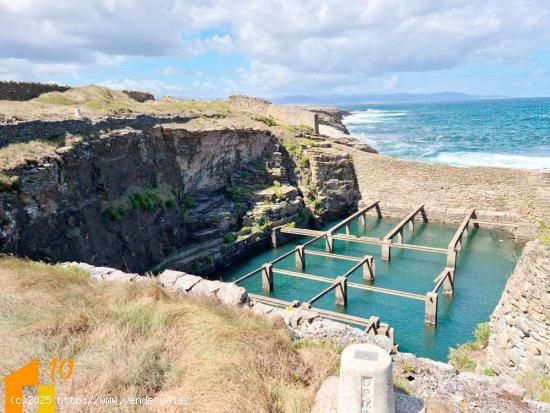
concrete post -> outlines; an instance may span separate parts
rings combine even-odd
[[[392,360],[388,353],[381,348],[371,344],[354,344],[345,348],[341,357],[337,412],[342,413],[395,413],[395,406],[392,371]]]
[[[451,268],[454,270],[456,269],[456,265],[457,253],[454,249],[449,249],[447,253],[447,261],[446,266]]]
[[[462,249],[462,238],[461,236],[458,240],[458,241],[456,245],[456,251],[461,251]]]
[[[346,235],[351,235],[351,232],[349,224],[345,224],[345,231]]]
[[[347,278],[342,276],[341,276],[336,279],[339,283],[339,285],[335,288],[336,304],[338,306],[346,306],[347,302]]]
[[[331,234],[327,234],[326,238],[325,236],[325,241],[326,251],[332,253],[334,249],[334,242]]]
[[[447,274],[443,283],[443,294],[447,296],[452,296],[454,292],[454,270],[449,268],[448,269],[448,274]]]
[[[277,248],[278,244],[278,233],[280,232],[280,228],[278,227],[272,229],[271,238],[272,249],[273,248]]]
[[[381,208],[380,208],[379,204],[376,204],[375,208],[377,213],[378,218],[382,218]]]
[[[381,252],[381,259],[384,261],[390,261],[391,257],[391,240],[388,240],[384,239],[382,243]]]
[[[397,243],[402,244],[403,242],[403,230],[402,228],[399,232],[398,230],[397,237]]]
[[[364,213],[360,215],[359,216],[359,224],[362,229],[364,229],[366,226],[366,214]]]
[[[374,279],[375,274],[374,261],[374,257],[372,256],[365,256],[364,258],[365,260],[362,266],[363,268],[363,279],[366,280],[370,281]]]
[[[438,297],[437,293],[431,292],[426,293],[425,310],[425,324],[436,325],[437,323],[437,309]]]
[[[295,263],[296,269],[300,269],[301,270],[305,269],[305,255],[304,246],[301,245],[296,247],[295,252]]]
[[[413,219],[411,220],[410,220],[408,224],[409,228],[409,230],[413,233],[414,233],[415,225],[414,219]]]
[[[267,292],[271,292],[273,289],[273,268],[272,264],[265,264],[262,268],[262,285],[263,291]]]

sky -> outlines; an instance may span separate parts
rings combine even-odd
[[[550,0],[239,0],[115,0],[89,1],[0,0],[0,80],[30,80],[79,86],[93,83],[119,89],[147,90],[158,96],[168,95],[189,98],[216,98],[238,93],[271,98],[289,95],[346,95],[456,91],[473,94],[512,96],[550,96]]]

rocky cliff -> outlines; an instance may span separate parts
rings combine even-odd
[[[312,217],[321,220],[338,218],[355,207],[359,194],[353,166],[349,158],[327,146],[313,149],[296,143],[304,139],[288,128],[259,128],[239,119],[235,126],[207,116],[150,127],[155,121],[167,118],[150,116],[145,124],[135,124],[138,128],[112,126],[109,131],[73,136],[62,146],[7,169],[3,164],[0,178],[0,250],[37,259],[82,261],[97,265],[106,265],[140,273],[153,268],[176,268],[204,275],[269,245],[268,237],[271,226],[287,224],[309,226]],[[2,131],[8,140],[20,139],[6,129]],[[25,139],[26,150],[31,150],[36,141]],[[56,122],[56,128],[64,124]]]
[[[503,377],[514,379],[522,379],[526,376],[541,375],[548,377],[550,368],[550,248],[537,241],[533,241],[526,244],[521,257],[514,272],[508,281],[500,300],[491,317],[490,324],[491,334],[489,339],[487,364],[496,372]]]

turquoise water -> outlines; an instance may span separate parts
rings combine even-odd
[[[536,169],[550,168],[550,98],[536,98],[531,99],[514,99],[437,103],[367,105],[345,108],[354,112],[343,120],[351,134],[368,143],[383,154],[399,158],[429,162],[446,163],[457,166],[499,166]]]
[[[434,327],[424,325],[424,302],[373,292],[348,288],[348,304],[345,309],[346,313],[367,318],[375,314],[395,328],[395,337],[401,351],[409,352],[439,360],[447,360],[448,348],[472,339],[472,333],[478,323],[486,321],[497,303],[506,281],[515,266],[513,259],[520,255],[520,249],[500,231],[479,229],[471,232],[458,259],[454,296],[451,300],[440,295],[438,310],[438,325]],[[380,258],[380,247],[376,246],[335,240],[335,253],[361,257],[365,255],[374,255],[376,270],[375,280],[371,285],[426,295],[434,286],[433,280],[445,266],[446,255],[393,248],[391,262],[382,262]],[[327,284],[274,273],[274,289],[270,295],[278,299],[307,301],[325,288]],[[424,224],[417,223],[414,236],[406,229],[404,242],[446,248],[457,227],[432,223]],[[284,254],[310,238],[300,238],[279,248],[265,251],[227,269],[222,275],[223,280],[233,280]],[[323,257],[307,255],[305,273],[335,278],[353,267],[356,263]],[[366,230],[362,230],[355,221],[352,226],[352,234],[382,238],[399,220],[368,218]],[[258,273],[240,284],[252,293],[264,294],[261,287],[261,275]],[[315,306],[334,311],[344,311],[334,303],[334,293],[330,293],[316,302]],[[293,254],[275,265],[276,268],[298,271],[294,266]],[[362,279],[361,270],[357,270],[348,278],[351,282],[368,283]],[[324,251],[324,239],[311,244],[310,248]]]

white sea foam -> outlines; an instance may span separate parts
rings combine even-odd
[[[550,169],[550,157],[539,157],[520,155],[513,155],[492,153],[462,152],[447,152],[441,153],[430,159],[430,161],[440,163],[446,163],[451,165],[464,167],[479,166],[508,167],[512,168],[533,169]]]
[[[389,111],[374,109],[366,109],[368,110],[354,112],[349,116],[345,120],[346,124],[355,125],[359,125],[373,123],[380,123],[392,118],[397,117],[405,116],[409,113],[405,111]]]

